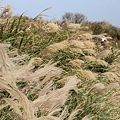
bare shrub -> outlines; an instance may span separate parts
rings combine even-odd
[[[63,22],[70,21],[74,23],[80,24],[81,23],[85,22],[87,20],[86,16],[80,13],[75,13],[67,12],[62,16],[62,20]]]

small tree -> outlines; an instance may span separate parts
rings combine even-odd
[[[85,15],[78,13],[74,13],[76,14],[69,12],[65,13],[62,17],[62,21],[65,22],[69,20],[73,22],[74,23],[75,23],[79,24],[84,22],[87,21],[87,17]]]
[[[64,22],[69,20],[74,21],[74,15],[75,14],[69,12],[65,13],[62,17],[62,21]]]
[[[87,17],[84,15],[79,13],[75,13],[74,16],[74,22],[79,24],[84,22],[87,21]]]

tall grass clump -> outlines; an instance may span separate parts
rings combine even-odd
[[[1,119],[16,119],[33,120],[37,119],[38,116],[34,114],[38,111],[41,111],[39,112],[40,116],[39,119],[41,120],[42,118],[47,119],[52,119],[50,118],[56,119],[60,119],[60,115],[59,117],[52,116],[57,112],[58,113],[62,110],[61,107],[63,106],[67,99],[69,95],[69,91],[75,88],[77,84],[77,78],[74,76],[69,79],[66,83],[63,88],[57,89],[53,89],[53,78],[57,77],[61,74],[62,70],[54,66],[56,65],[51,63],[46,64],[43,68],[40,68],[33,72],[34,67],[32,61],[31,61],[26,65],[19,67],[21,66],[15,66],[11,61],[4,49],[2,45],[0,45],[0,77],[1,85],[0,83],[1,105],[0,110],[2,114],[1,115]],[[18,87],[18,86],[17,82],[25,82],[26,84],[23,89]],[[28,96],[32,95],[34,98],[34,94],[36,96],[34,99]],[[63,115],[66,113],[62,113]],[[6,114],[7,111],[7,116]]]

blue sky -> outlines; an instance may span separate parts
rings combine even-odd
[[[49,10],[44,12],[44,14],[49,15],[47,16],[51,16],[47,18],[51,19],[54,17],[58,18],[56,19],[61,19],[61,16],[66,12],[81,13],[85,15],[87,17],[88,21],[106,21],[118,27],[120,27],[120,11],[119,13],[120,5],[120,0],[1,0],[2,2],[1,1],[2,6],[7,5],[5,4],[9,3],[12,5],[14,12],[15,16],[17,14],[21,15],[24,11],[26,16],[34,17],[40,13],[40,12],[46,8],[51,6],[53,8]]]

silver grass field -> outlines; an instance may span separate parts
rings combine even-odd
[[[13,13],[11,5],[9,4],[3,7],[0,13],[0,120],[120,120],[120,41],[118,38],[116,41],[116,37],[120,38],[120,28],[115,27],[110,24],[106,22],[87,22],[80,24],[72,23],[68,21],[64,23],[59,21],[45,20],[44,17],[43,12],[52,8],[50,7],[45,9],[33,19],[23,15],[22,13],[20,16],[13,16],[12,13]],[[101,37],[104,37],[108,40],[104,42],[100,41]]]

